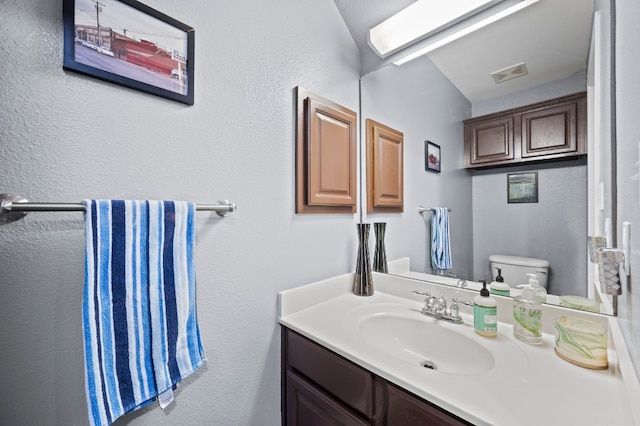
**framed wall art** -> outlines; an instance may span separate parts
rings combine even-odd
[[[63,0],[64,50],[63,68],[102,80],[190,105],[194,104],[194,29],[136,0]]]
[[[523,172],[521,173],[511,173],[507,174],[507,187],[508,203],[538,203],[538,172]]]
[[[431,171],[439,173],[441,172],[441,151],[440,146],[434,143],[429,141],[425,141],[425,168],[427,171]]]

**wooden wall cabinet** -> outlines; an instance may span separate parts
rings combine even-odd
[[[516,164],[534,161],[551,160],[582,155],[586,154],[586,137],[587,127],[586,94],[584,92],[501,112],[473,118],[464,121],[464,146],[465,168],[478,168]]]
[[[310,92],[300,87],[296,88],[296,213],[355,213],[357,208],[357,113]]]
[[[282,327],[282,424],[286,426],[306,426],[345,425],[352,426],[372,425],[376,426],[389,425],[417,426],[442,425],[460,426],[470,424],[456,416],[414,395],[357,365],[286,327]]]
[[[367,212],[403,212],[403,133],[370,119],[366,119],[367,148]]]

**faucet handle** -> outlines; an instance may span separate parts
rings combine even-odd
[[[460,317],[460,309],[458,304],[454,300],[450,307],[450,315],[454,320],[458,320]]]
[[[471,302],[466,301],[462,300],[459,300],[455,298],[453,298],[452,301],[454,304],[459,305],[464,305],[468,307],[473,307],[473,303]]]
[[[447,309],[447,302],[445,298],[444,297],[444,293],[441,293],[440,297],[437,299],[436,304],[436,310],[437,312],[446,313]]]

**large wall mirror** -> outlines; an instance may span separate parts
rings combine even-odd
[[[364,222],[387,222],[385,243],[388,259],[410,258],[413,277],[434,274],[430,260],[430,214],[418,213],[418,206],[450,208],[449,220],[453,266],[449,272],[472,281],[492,280],[489,256],[495,254],[532,257],[549,261],[548,292],[557,296],[568,295],[599,299],[594,287],[594,265],[589,262],[586,239],[590,235],[609,236],[609,246],[615,245],[615,174],[612,168],[612,156],[615,149],[615,128],[612,107],[613,44],[612,0],[541,0],[523,2],[511,1],[497,3],[529,3],[527,7],[409,61],[403,61],[406,55],[429,45],[428,39],[384,59],[363,54],[365,73],[361,79],[361,120],[375,120],[404,133],[404,212],[391,214],[367,214],[363,204],[359,208]],[[579,92],[588,92],[588,155],[558,161],[476,170],[464,169],[463,120],[551,99]],[[537,173],[539,197],[537,203],[513,204],[507,202],[507,174],[533,171]],[[524,76],[497,84],[491,76],[491,72],[524,62],[529,73]],[[428,139],[441,148],[441,172],[435,173],[425,168],[425,143]],[[345,0],[335,0],[349,27],[354,31]],[[398,1],[395,6],[405,6],[412,1]],[[362,185],[361,196],[366,200],[366,185]],[[366,182],[366,170],[363,166],[361,182]],[[455,26],[447,30],[450,35],[458,30]],[[362,141],[362,159],[367,145]]]

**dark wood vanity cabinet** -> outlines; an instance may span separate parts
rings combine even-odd
[[[368,425],[380,426],[387,425],[415,426],[442,425],[466,425],[470,424],[448,412],[414,395],[357,365],[320,345],[283,326],[282,331],[282,423],[287,426]]]
[[[472,118],[464,121],[464,148],[465,168],[479,168],[523,163],[527,162],[557,159],[586,154],[587,115],[586,92],[575,94],[502,112]]]

